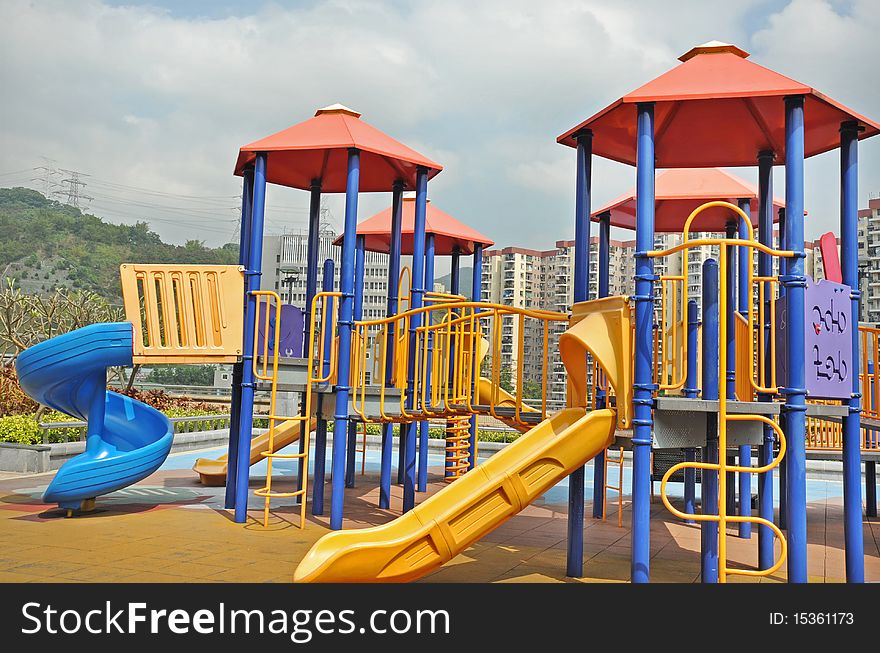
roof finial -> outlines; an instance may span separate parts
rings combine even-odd
[[[745,59],[749,57],[749,53],[732,44],[716,40],[712,40],[695,47],[679,57],[680,61],[685,62],[696,56],[706,54],[731,53]]]
[[[315,116],[326,114],[343,114],[352,116],[358,119],[362,114],[339,103],[334,103],[334,104],[321,108],[316,111]]]

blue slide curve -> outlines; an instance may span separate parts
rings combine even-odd
[[[126,322],[94,324],[51,339],[34,346],[21,353],[16,362],[16,370],[22,388],[35,401],[88,423],[86,449],[61,467],[43,495],[43,502],[56,503],[67,509],[78,509],[82,501],[123,488],[145,478],[160,467],[170,450],[173,436],[170,422],[161,412],[143,403],[106,389],[106,369],[110,366],[132,366],[132,324]]]

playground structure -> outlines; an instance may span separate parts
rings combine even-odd
[[[233,362],[233,398],[228,461],[196,463],[204,482],[226,481],[226,504],[239,524],[247,521],[249,466],[267,459],[266,485],[259,490],[266,524],[273,499],[297,501],[303,527],[308,507],[322,515],[328,422],[333,423],[330,533],[319,541],[295,571],[297,581],[403,581],[415,579],[447,561],[566,477],[569,481],[567,574],[583,574],[584,464],[595,457],[594,516],[604,511],[604,450],[613,445],[633,449],[631,580],[650,580],[651,448],[683,448],[686,459],[667,470],[659,492],[667,508],[682,519],[701,522],[703,582],[725,581],[730,574],[770,575],[786,563],[789,582],[807,582],[805,447],[841,447],[843,460],[847,580],[863,582],[861,464],[864,450],[870,515],[880,426],[878,329],[858,328],[856,143],[880,127],[811,89],[747,61],[747,54],[733,46],[711,42],[682,56],[682,64],[558,137],[577,151],[574,304],[570,315],[479,302],[482,250],[492,242],[469,229],[428,227],[427,183],[442,167],[385,135],[339,104],[318,111],[314,118],[242,148],[235,168],[244,183],[239,266],[122,266],[127,324],[99,325],[48,341],[21,354],[17,369],[25,390],[41,402],[90,422],[87,452],[64,466],[43,498],[70,510],[88,507],[94,497],[137,481],[158,468],[171,446],[170,430],[162,415],[104,389],[104,369],[111,364]],[[258,289],[267,182],[311,191],[306,325],[302,357],[279,357],[279,328],[269,337],[269,316],[282,314],[279,295]],[[633,298],[608,296],[608,254],[613,208],[599,211],[599,298],[587,301],[592,154],[637,166],[634,219],[637,247],[636,289]],[[841,150],[841,284],[823,280],[816,302],[803,272],[803,158],[840,146]],[[383,425],[379,508],[389,508],[394,425],[399,425],[398,480],[403,486],[403,516],[382,526],[341,532],[344,488],[353,484],[356,426],[365,422]],[[514,395],[501,390],[497,354],[504,345],[522,349],[524,328],[543,330],[545,377],[551,324],[567,327],[558,344],[569,379],[568,407],[554,414],[525,406],[521,366]],[[665,210],[655,195],[655,169],[755,165],[759,168],[756,196],[694,196],[688,213]],[[332,261],[324,267],[324,288],[318,293],[318,218],[322,191],[346,193],[340,289],[333,289]],[[702,327],[684,279],[654,275],[654,261],[708,246],[719,250],[702,268]],[[365,250],[390,253],[387,318],[360,319]],[[446,488],[416,505],[427,478],[427,419],[447,419]],[[477,466],[476,415],[492,415],[525,434],[487,461]],[[728,524],[738,524],[741,538],[758,526],[757,568],[729,568],[725,556]],[[391,191],[393,203],[377,225],[357,224],[358,192]],[[253,396],[259,386],[270,391],[269,430],[253,439]],[[434,255],[452,256],[451,293],[431,292]],[[297,460],[297,486],[289,491],[273,484],[273,460]],[[459,294],[460,254],[474,255],[473,301]],[[771,166],[784,161],[786,172],[784,211],[774,208]],[[673,506],[664,492],[669,479],[681,469],[685,480],[685,510]],[[296,392],[302,401],[298,414],[280,414],[278,392]],[[654,235],[659,230],[682,232],[681,245],[655,250]],[[730,474],[740,476],[739,513],[728,509]],[[804,336],[813,306],[820,312],[810,326],[834,336],[814,343]],[[781,470],[780,518],[774,514],[772,470]],[[750,477],[758,476],[759,515],[750,514]],[[695,470],[702,475],[702,511],[694,509]],[[312,497],[308,502],[311,431],[315,431]],[[514,320],[520,325],[515,343],[504,328]],[[402,254],[414,257],[408,273],[399,269]],[[727,460],[730,445],[738,446],[739,465]],[[781,242],[774,244],[772,224],[779,217]],[[758,445],[758,465],[753,468],[751,447]],[[724,237],[690,235],[723,231]]]

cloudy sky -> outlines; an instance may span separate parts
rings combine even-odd
[[[149,221],[165,239],[178,243],[193,237],[215,246],[234,237],[240,181],[231,174],[239,146],[312,116],[316,108],[338,101],[361,111],[365,120],[446,166],[429,188],[432,201],[504,245],[550,248],[556,239],[572,237],[574,151],[555,143],[556,136],[617,98],[677,64],[677,57],[695,45],[715,38],[740,45],[757,62],[813,86],[865,115],[880,119],[880,89],[873,69],[880,55],[880,11],[876,0],[683,0],[671,3],[640,0],[477,0],[429,2],[339,0],[288,2],[171,1],[148,2],[0,0],[0,143],[0,185],[41,185],[42,166],[81,171],[91,211],[114,222]],[[837,151],[807,161],[808,237],[836,227],[838,202]],[[268,230],[272,233],[302,228],[306,215],[307,193],[271,188]],[[599,159],[594,167],[594,201],[609,200],[634,184],[634,169]],[[880,190],[880,138],[861,146],[860,203]],[[361,220],[389,204],[390,196],[376,194],[361,199]],[[343,208],[339,198],[327,199],[338,228]],[[737,172],[753,181],[757,171],[746,167]],[[60,184],[70,173],[60,173],[49,180]]]

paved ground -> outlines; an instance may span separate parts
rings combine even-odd
[[[261,500],[253,498],[251,519],[247,525],[235,524],[222,506],[223,488],[203,488],[189,469],[197,453],[171,455],[163,468],[140,484],[99,499],[96,511],[67,520],[59,509],[40,503],[40,495],[52,475],[21,476],[0,480],[0,582],[81,581],[162,582],[290,582],[295,566],[312,544],[327,531],[328,517],[310,517],[304,530],[297,529],[298,516],[286,499],[276,500],[268,529],[262,526]],[[534,504],[425,579],[431,582],[564,582],[565,557],[567,488],[563,482]],[[844,578],[842,488],[837,481],[811,479],[808,484],[809,568],[811,582],[841,582]],[[659,582],[694,582],[699,580],[699,527],[678,522],[667,513],[658,499],[652,508],[652,580]],[[627,582],[630,551],[628,496],[625,498],[623,528],[617,528],[616,501],[610,500],[608,522],[587,519],[585,531],[586,560],[582,582]],[[346,495],[346,528],[360,528],[394,519],[401,507],[401,488],[393,486],[391,511],[376,509],[378,460],[376,452],[368,452],[367,472]],[[880,521],[864,521],[866,579],[880,582]],[[732,533],[728,540],[731,565],[749,567],[756,562],[757,536],[742,541]],[[255,466],[252,487],[262,486],[263,467]],[[446,485],[437,474],[430,478],[429,493]],[[440,458],[432,459],[432,471],[439,472]],[[731,582],[754,580],[734,575]],[[766,580],[784,580],[784,572]],[[328,508],[330,486],[325,486]],[[627,471],[623,486],[630,487]]]

